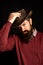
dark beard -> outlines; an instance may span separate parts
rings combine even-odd
[[[31,28],[31,30],[29,32],[28,30],[26,34],[23,34],[23,32],[20,32],[19,36],[21,40],[22,41],[26,43],[29,41],[33,33]],[[25,32],[25,31],[24,30],[24,32]]]

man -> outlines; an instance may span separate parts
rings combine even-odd
[[[18,58],[19,65],[43,65],[43,33],[42,33],[38,31],[34,28],[32,26],[32,11],[30,11],[28,15],[27,15],[25,10],[23,9],[17,12],[14,12],[10,14],[7,22],[0,31],[0,52],[8,51],[13,49],[14,47],[15,46],[16,46],[16,50]],[[15,34],[9,37],[8,37],[11,26],[14,22],[14,28],[18,28],[18,29],[20,33],[20,35],[15,35]],[[16,20],[16,21],[15,22],[15,20]]]

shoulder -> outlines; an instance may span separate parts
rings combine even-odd
[[[43,32],[37,31],[38,35],[43,36]]]
[[[43,39],[43,32],[37,31],[37,35],[42,41]]]

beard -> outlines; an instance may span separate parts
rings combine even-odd
[[[29,41],[33,33],[32,31],[32,27],[30,31],[26,30],[24,32],[20,32],[19,36],[21,40],[22,41],[26,43]]]

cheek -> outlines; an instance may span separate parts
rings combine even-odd
[[[32,25],[28,24],[24,27],[28,30],[31,30],[31,26]]]

